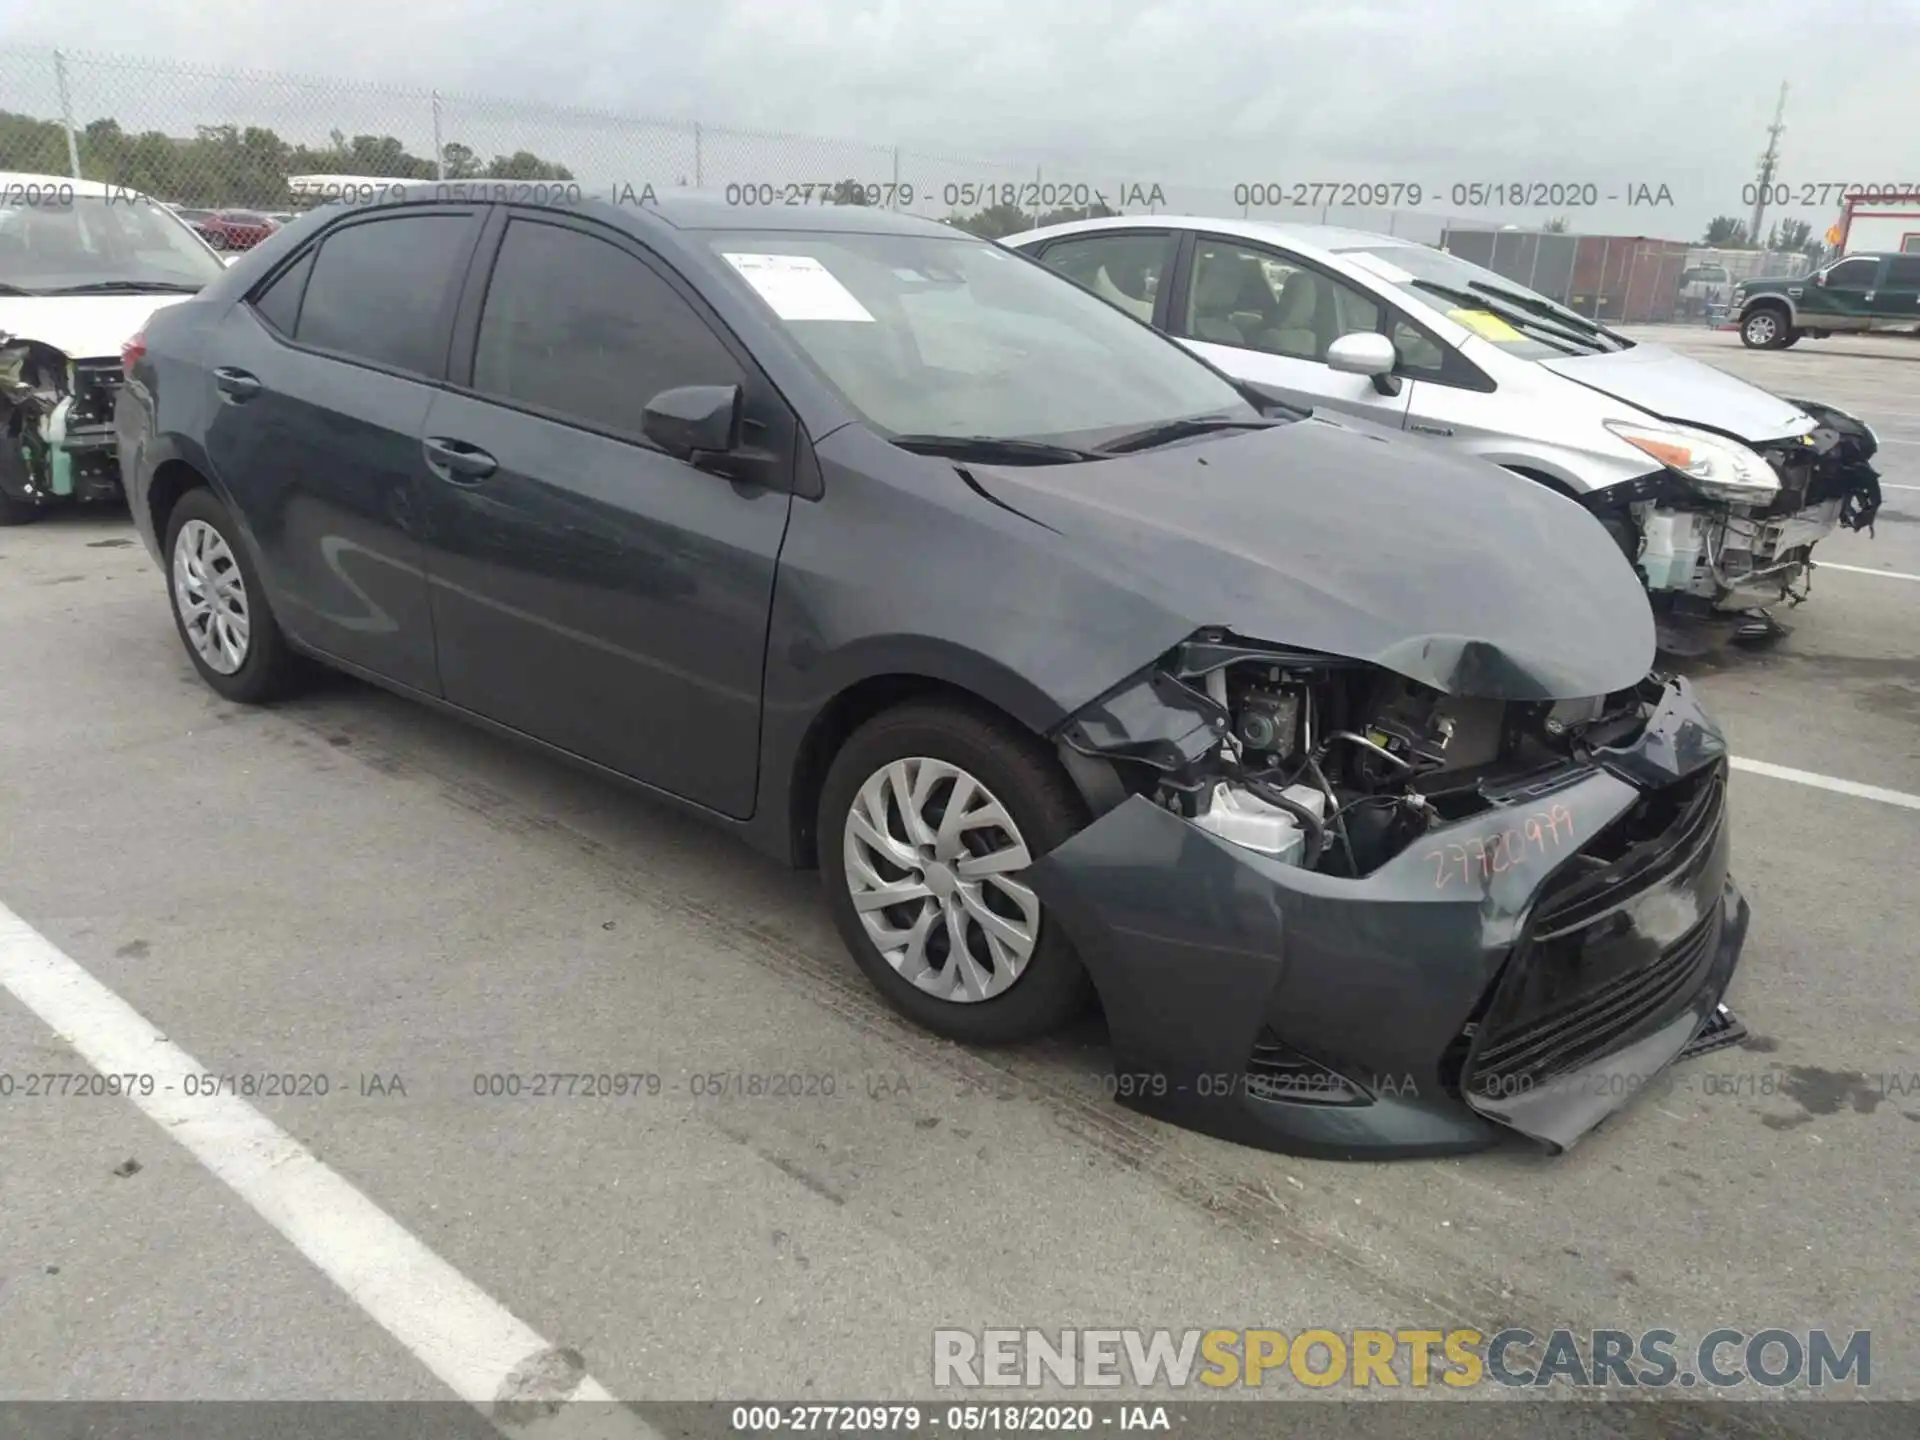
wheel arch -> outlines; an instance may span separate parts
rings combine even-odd
[[[1765,308],[1777,309],[1783,313],[1790,328],[1799,328],[1797,307],[1789,297],[1770,293],[1752,297],[1741,307],[1740,320],[1743,325],[1748,317],[1756,311]]]
[[[840,749],[859,728],[877,716],[914,701],[945,702],[993,719],[1044,744],[1042,731],[1003,704],[956,680],[920,671],[893,670],[867,675],[844,686],[816,711],[797,744],[787,786],[785,824],[790,861],[797,869],[815,869],[818,864],[817,812],[827,775]]]
[[[1554,491],[1577,502],[1582,501],[1582,494],[1567,479],[1535,464],[1501,461],[1502,468]]]
[[[182,497],[191,490],[199,488],[213,489],[211,479],[199,469],[183,458],[173,457],[162,462],[154,471],[147,490],[146,503],[156,543],[164,553],[171,515]]]

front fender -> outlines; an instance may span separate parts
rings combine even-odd
[[[1795,328],[1800,328],[1801,314],[1799,305],[1790,297],[1780,292],[1767,292],[1762,294],[1750,297],[1742,303],[1738,316],[1743,322],[1756,306],[1770,304],[1782,307],[1787,311],[1789,323]]]

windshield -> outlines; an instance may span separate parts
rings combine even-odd
[[[876,428],[895,435],[1093,442],[1199,414],[1258,420],[1258,413],[1231,384],[1173,343],[1068,280],[999,247],[957,232],[953,237],[862,233],[754,232],[714,236],[710,245],[777,319],[848,404]]]
[[[1441,250],[1422,245],[1399,245],[1339,250],[1341,256],[1517,358],[1552,359],[1629,348],[1629,343],[1561,304],[1506,277]],[[1486,304],[1467,298],[1470,293],[1485,292]],[[1529,323],[1529,312],[1539,314],[1542,324]],[[1436,293],[1440,290],[1462,292],[1456,296]],[[1573,331],[1579,338],[1570,340],[1564,332]]]
[[[44,294],[107,283],[122,287],[151,285],[159,289],[205,286],[223,273],[222,261],[183,223],[159,205],[143,198],[67,196],[64,204],[14,204],[0,207],[0,283],[17,292]]]

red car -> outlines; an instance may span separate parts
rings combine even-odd
[[[251,248],[279,228],[277,223],[263,213],[241,210],[219,210],[195,226],[215,250],[243,251]]]

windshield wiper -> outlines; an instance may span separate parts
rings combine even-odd
[[[1605,327],[1569,308],[1545,297],[1512,292],[1474,280],[1469,284],[1472,290],[1519,306],[1561,325],[1611,341],[1624,342],[1624,337],[1618,336]]]
[[[1100,452],[1109,455],[1129,453],[1152,448],[1181,439],[1227,429],[1268,429],[1288,422],[1271,419],[1236,419],[1220,416],[1203,416],[1174,420],[1121,436],[1097,447]]]
[[[1591,332],[1565,328],[1569,320],[1555,309],[1546,309],[1505,292],[1474,282],[1470,288],[1459,288],[1423,279],[1415,279],[1412,283],[1415,287],[1461,304],[1482,308],[1514,324],[1553,336],[1589,353],[1604,353],[1609,349],[1607,333],[1576,316],[1571,319]]]
[[[40,292],[45,295],[70,295],[120,293],[198,293],[202,286],[177,282],[113,280],[62,287]]]
[[[903,434],[889,437],[891,443],[912,453],[988,463],[1029,464],[1068,463],[1101,460],[1109,457],[1098,452],[1040,441],[987,436],[949,436],[926,434]]]

